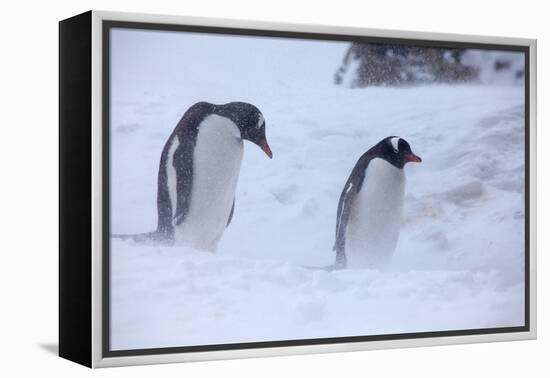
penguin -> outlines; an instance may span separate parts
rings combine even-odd
[[[409,144],[405,139],[395,136],[389,136],[371,148],[359,158],[344,186],[338,203],[335,236],[335,243],[333,249],[336,253],[336,260],[331,269],[354,268],[384,268],[389,262],[397,245],[404,198],[405,182],[404,165],[410,162],[422,162],[421,158],[412,152]]]
[[[157,230],[149,233],[131,236],[134,241],[185,245],[201,250],[215,251],[225,229],[231,223],[235,206],[235,193],[239,175],[243,153],[243,141],[247,140],[259,146],[270,159],[274,156],[266,139],[266,125],[264,117],[257,107],[249,103],[235,102],[219,105],[206,102],[199,102],[190,107],[184,114],[167,140],[161,154],[158,175],[157,202],[158,218]]]

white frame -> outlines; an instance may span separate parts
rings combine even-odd
[[[92,367],[104,367],[213,360],[335,352],[361,351],[365,350],[503,341],[536,339],[536,218],[536,84],[536,58],[537,43],[535,39],[513,38],[388,30],[299,24],[293,24],[161,15],[103,11],[92,11]],[[434,337],[407,339],[277,347],[199,352],[192,352],[116,357],[102,357],[102,350],[102,221],[103,217],[102,192],[102,58],[102,21],[122,21],[189,25],[264,30],[364,36],[388,38],[400,38],[456,42],[512,45],[529,47],[530,61],[530,99],[529,116],[530,206],[529,216],[530,228],[529,239],[530,251],[530,296],[529,300],[530,308],[530,332],[523,332]]]

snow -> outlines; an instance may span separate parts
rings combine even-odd
[[[333,74],[348,47],[348,43],[141,31],[115,30],[112,36],[111,233],[138,233],[156,229],[156,183],[161,150],[183,112],[198,100],[219,103],[247,100],[262,110],[274,159],[270,160],[256,145],[245,142],[233,221],[226,230],[215,253],[179,247],[145,246],[112,238],[111,244],[111,346],[113,350],[263,341],[518,326],[524,324],[524,88],[512,83],[352,89],[332,85]],[[405,138],[424,162],[407,165],[404,210],[399,240],[391,265],[384,270],[353,269],[330,272],[303,267],[328,265],[334,261],[333,243],[338,200],[349,173],[361,154],[389,134]]]

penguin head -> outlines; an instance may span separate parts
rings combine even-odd
[[[272,152],[266,138],[266,125],[264,117],[258,108],[251,104],[242,102],[232,102],[224,106],[229,114],[228,115],[238,127],[243,140],[247,140],[259,146],[266,154],[270,158],[272,158]]]
[[[411,162],[421,162],[422,160],[420,157],[413,153],[409,144],[405,139],[395,136],[391,136],[382,140],[378,145],[378,156],[387,161],[398,168],[403,168],[406,163]]]

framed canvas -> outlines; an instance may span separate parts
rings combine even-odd
[[[528,339],[536,338],[536,108],[536,41],[525,39],[287,24],[91,11],[60,22],[60,144],[59,355],[89,367],[111,366]]]

